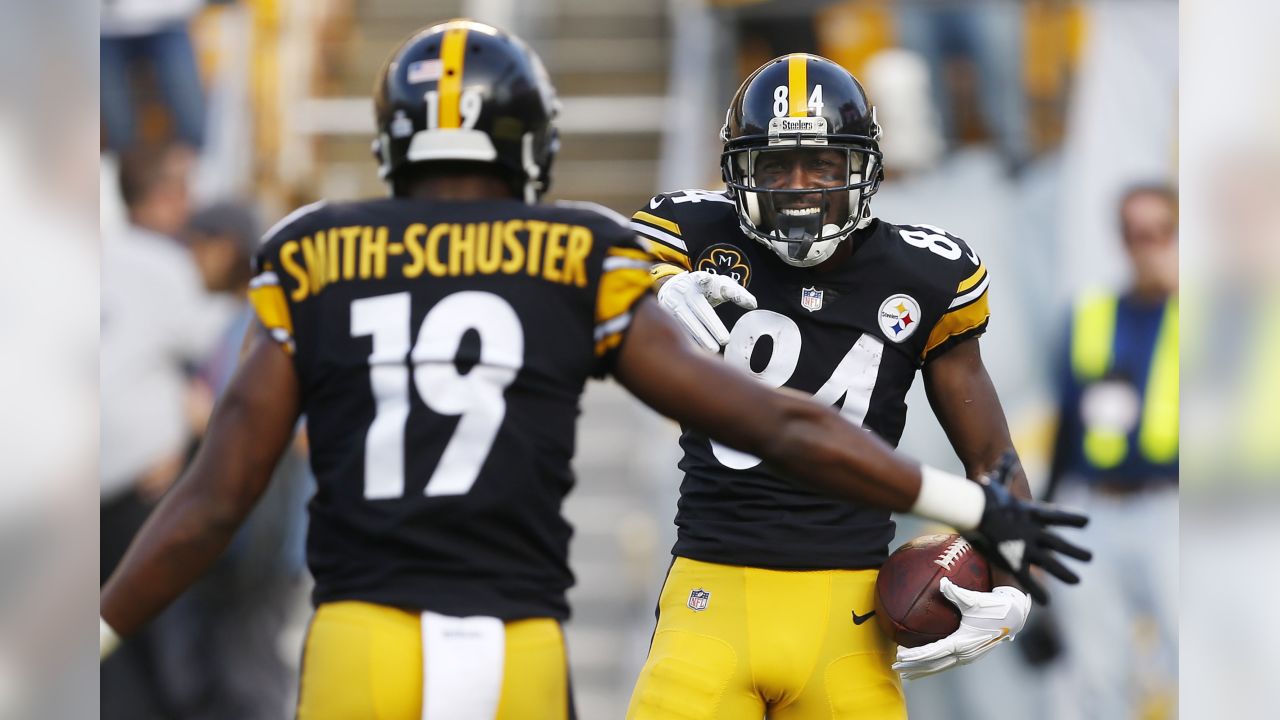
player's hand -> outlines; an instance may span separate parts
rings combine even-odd
[[[755,297],[730,277],[703,271],[693,271],[671,276],[658,290],[657,297],[659,304],[675,317],[698,344],[712,352],[716,352],[729,341],[729,331],[712,309],[719,304],[729,301],[747,309],[754,309],[758,306]]]
[[[1047,528],[1053,526],[1084,527],[1089,520],[1086,515],[1056,508],[1050,504],[1020,499],[1012,494],[1007,486],[1013,474],[1015,461],[1011,452],[1002,459],[997,469],[980,481],[986,500],[982,518],[977,529],[965,534],[966,539],[997,567],[1011,573],[1034,600],[1042,604],[1048,604],[1048,595],[1030,570],[1036,565],[1065,583],[1074,584],[1079,582],[1079,577],[1059,561],[1057,553],[1082,561],[1089,561],[1092,555],[1089,551],[1067,541]]]
[[[996,587],[990,592],[973,591],[956,585],[947,577],[940,580],[940,592],[961,611],[961,623],[956,631],[943,639],[915,648],[898,647],[897,660],[892,667],[908,680],[919,678],[973,662],[1003,642],[1011,641],[1024,625],[1031,607],[1031,597],[1017,589],[1007,586]]]

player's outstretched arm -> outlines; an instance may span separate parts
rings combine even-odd
[[[104,652],[113,642],[112,634],[129,635],[150,620],[207,570],[221,553],[264,490],[280,456],[292,437],[299,412],[299,386],[291,358],[258,326],[246,354],[231,383],[213,411],[207,432],[191,465],[154,510],[107,583],[101,595]]]
[[[632,324],[618,358],[615,374],[625,387],[655,410],[728,445],[763,458],[785,476],[806,483],[826,494],[940,521],[962,531],[1042,602],[1047,598],[1029,572],[1035,564],[1068,583],[1079,580],[1054,557],[1055,552],[1086,560],[1089,554],[1046,530],[1053,525],[1083,526],[1087,517],[1013,497],[1007,490],[1008,467],[1001,468],[998,481],[977,483],[920,465],[895,452],[881,440],[844,420],[833,408],[823,406],[797,392],[772,390],[685,343],[680,328],[648,299],[636,306]]]

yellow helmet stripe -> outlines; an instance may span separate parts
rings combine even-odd
[[[788,58],[789,112],[789,117],[807,117],[807,70],[808,56],[803,54],[793,54]]]
[[[437,127],[441,129],[456,129],[461,127],[460,101],[464,55],[468,30],[463,26],[446,30],[441,47],[442,73],[438,86],[439,93],[438,120]]]

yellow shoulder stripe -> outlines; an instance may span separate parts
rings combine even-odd
[[[976,285],[982,278],[986,272],[985,263],[979,265],[975,272],[959,284],[956,291],[957,294],[964,293]]]
[[[989,317],[988,295],[984,292],[977,300],[943,316],[933,328],[921,357],[927,357],[931,351],[949,339],[970,331],[982,325]]]
[[[655,241],[649,241],[649,248],[651,256],[661,262],[668,263],[676,265],[685,270],[691,270],[691,264],[687,254]]]
[[[275,273],[269,271],[261,274],[251,281],[249,292],[249,299],[261,323],[282,346],[291,354],[293,353],[293,325],[289,308],[283,289],[278,283]]]
[[[668,231],[678,236],[680,235],[680,229],[678,224],[672,221],[649,213],[644,211],[638,211],[633,215],[633,219],[637,219]]]
[[[599,283],[596,305],[595,322],[600,324],[627,313],[639,298],[651,290],[651,281],[648,269],[636,268],[623,268],[603,273]]]

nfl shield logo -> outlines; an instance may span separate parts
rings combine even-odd
[[[812,287],[802,289],[802,298],[801,303],[803,308],[811,312],[821,309],[823,302],[823,291]]]
[[[689,596],[687,606],[694,611],[700,611],[706,609],[709,601],[709,592],[700,588],[692,590]]]

